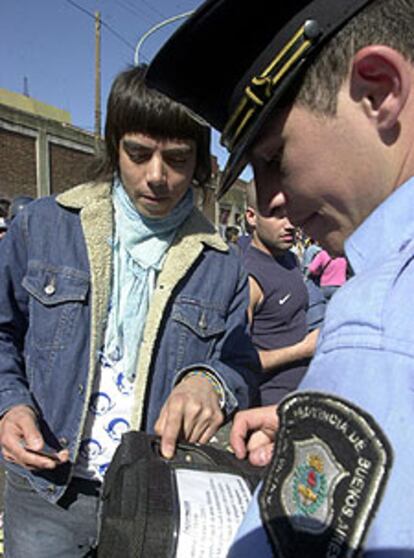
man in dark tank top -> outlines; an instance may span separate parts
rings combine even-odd
[[[307,290],[295,255],[291,250],[295,240],[295,229],[286,216],[282,195],[280,202],[275,198],[270,217],[263,217],[257,208],[254,183],[250,182],[247,189],[247,200],[246,219],[253,231],[251,242],[244,255],[244,263],[249,276],[250,294],[249,317],[253,342],[259,354],[262,366],[261,397],[263,405],[278,403],[284,396],[296,388],[304,375],[315,350],[318,330],[307,333],[306,315],[308,300]]]

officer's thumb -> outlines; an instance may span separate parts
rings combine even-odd
[[[249,460],[253,465],[261,467],[268,465],[271,460],[273,454],[274,444],[270,443],[251,451],[249,455]]]

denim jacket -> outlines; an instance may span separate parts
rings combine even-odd
[[[71,464],[76,460],[106,323],[111,284],[113,217],[110,184],[81,185],[58,196],[32,202],[15,220],[0,246],[0,404],[0,415],[17,404],[29,405],[36,410],[41,431],[48,445],[54,448],[69,448]],[[248,406],[255,391],[255,377],[259,364],[248,334],[246,312],[248,301],[248,283],[236,253],[231,251],[200,212],[195,209],[181,227],[168,253],[151,301],[138,360],[132,426],[151,431],[163,404],[177,380],[188,370],[201,366],[212,371],[221,379],[226,391],[226,413]],[[27,477],[36,490],[51,501],[56,501],[63,493],[72,473],[71,465],[60,466],[54,471],[30,472],[7,462],[8,467]]]

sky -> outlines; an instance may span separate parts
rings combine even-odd
[[[89,131],[94,131],[95,89],[95,28],[94,13],[99,10],[102,19],[101,38],[101,85],[102,129],[104,121],[106,101],[112,81],[118,72],[133,64],[137,43],[142,36],[156,25],[170,18],[195,9],[202,0],[0,0],[0,87],[19,93],[26,93],[38,100],[70,112],[73,124]],[[139,62],[149,62],[160,47],[184,19],[167,25],[150,34],[144,41],[139,50]],[[218,134],[213,134],[212,152],[218,157],[220,168],[224,166],[227,156],[225,150],[219,145]]]

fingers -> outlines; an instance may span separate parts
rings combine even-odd
[[[155,433],[159,436],[161,436],[164,431],[167,411],[166,410],[166,405],[164,405],[156,422],[154,426]]]
[[[176,399],[164,408],[156,424],[155,429],[157,433],[161,436],[161,452],[164,457],[168,459],[172,458],[175,452],[175,447],[178,439],[182,438],[191,443],[207,443],[217,430],[222,423],[224,419],[223,415],[218,408],[205,407],[201,404]]]
[[[224,421],[224,419],[223,415],[221,415],[220,420],[206,428],[206,429],[199,437],[195,442],[197,442],[201,444],[205,444],[209,442],[211,438],[215,435]]]
[[[161,454],[167,459],[171,459],[174,455],[177,441],[181,435],[183,422],[182,412],[180,408],[175,408],[170,405],[165,409],[164,418],[162,422],[162,428],[157,429],[157,433],[161,436]]]
[[[249,454],[249,460],[252,465],[258,466],[262,467],[268,465],[272,458],[274,446],[274,443],[268,443],[264,445],[253,450]]]
[[[162,410],[160,416],[155,425],[155,431],[161,438],[161,444],[160,448],[161,454],[165,459],[170,459],[174,456],[176,441],[178,439],[181,429],[181,421],[175,419],[173,423],[169,415],[169,409],[167,405],[165,405]]]
[[[24,442],[23,445],[34,450],[41,450],[44,444],[44,440],[37,427],[35,416],[33,412],[28,413],[19,413],[19,415],[13,417],[15,424],[21,431],[21,438]]]
[[[183,404],[181,408],[183,411],[183,432],[185,439],[193,443],[204,443],[209,440],[223,422],[224,416],[220,409],[218,396],[211,382],[203,376],[191,376],[183,380],[179,386]]]
[[[23,405],[19,405],[9,410],[3,417],[0,423],[0,442],[4,458],[9,461],[30,469],[53,469],[59,464],[69,460],[69,455],[68,450],[64,450],[50,457],[37,452],[42,452],[44,445],[44,441],[42,436],[37,427],[36,417],[34,411],[29,407]]]
[[[224,420],[224,416],[220,410],[217,396],[209,382],[204,378],[192,378],[180,384],[174,389],[162,410],[155,426],[156,433],[161,436],[161,454],[168,459],[173,457],[177,440],[182,438],[192,443],[206,443],[212,437]]]
[[[267,446],[273,442],[278,426],[278,419],[276,411],[276,406],[263,407],[250,409],[237,413],[234,419],[230,437],[230,442],[237,457],[243,460],[249,452],[250,455],[250,449],[256,456],[255,452],[260,450],[260,446]],[[261,432],[260,445],[258,442],[260,437],[256,435],[252,442],[250,448],[247,443],[250,433]],[[267,458],[269,450],[267,450],[266,456]]]
[[[249,430],[248,422],[243,412],[240,412],[235,415],[232,426],[230,436],[230,444],[232,447],[236,456],[240,459],[245,459],[247,452],[247,450],[245,442],[247,438]]]
[[[19,463],[23,466],[30,469],[53,469],[69,460],[69,454],[68,450],[63,450],[58,452],[39,450],[38,452],[26,447]]]
[[[40,449],[43,445],[43,439],[37,428],[36,423],[35,415],[33,410],[26,406],[19,405],[6,412],[1,421],[0,426],[0,441],[4,457],[11,461],[19,462],[24,454],[24,447],[28,446],[34,449]]]
[[[265,433],[260,430],[251,434],[251,435],[248,440],[247,445],[247,449],[249,453],[250,453],[256,449],[261,447],[269,443],[269,436]]]
[[[184,433],[185,439],[192,443],[203,443],[207,442],[220,426],[223,423],[224,417],[217,404],[205,406],[200,403],[192,402],[187,408],[184,417]]]

